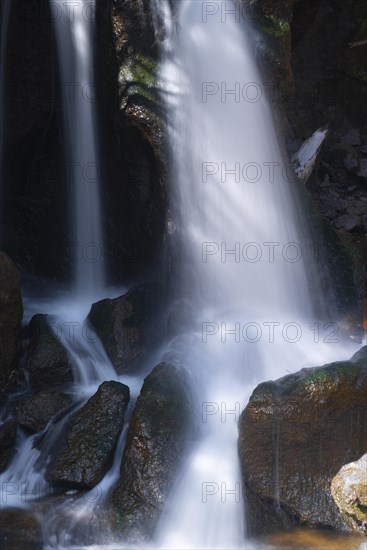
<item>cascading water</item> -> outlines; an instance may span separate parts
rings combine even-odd
[[[313,251],[306,249],[302,227],[297,225],[289,182],[282,173],[286,163],[277,140],[271,110],[253,58],[248,37],[251,28],[232,14],[233,2],[185,0],[176,4],[178,25],[176,34],[169,0],[152,0],[155,22],[164,19],[167,33],[160,76],[166,108],[173,162],[172,179],[176,184],[171,203],[175,221],[174,238],[181,251],[180,276],[175,282],[177,291],[171,314],[186,313],[166,352],[181,356],[195,383],[201,435],[182,471],[156,533],[154,548],[249,548],[244,521],[244,498],[237,454],[237,420],[256,383],[309,366],[350,357],[354,350],[337,344],[329,330],[324,332],[324,319],[315,319],[312,302],[323,297],[310,295],[304,264],[313,261]],[[79,249],[76,273],[77,300],[33,305],[37,312],[57,312],[52,323],[58,338],[67,349],[75,369],[75,383],[65,390],[75,398],[69,412],[75,412],[104,380],[121,380],[132,389],[131,411],[142,381],[140,377],[117,377],[98,338],[90,331],[86,340],[83,325],[89,300],[105,294],[101,262],[92,262],[87,247],[91,244],[98,257],[102,247],[95,108],[89,94],[93,76],[93,27],[94,1],[71,3],[52,0],[63,96],[65,149],[73,196],[73,233]],[[5,505],[33,507],[42,516],[45,548],[77,548],[78,530],[93,524],[91,540],[98,540],[98,515],[117,477],[127,428],[120,434],[113,465],[98,487],[104,498],[95,500],[95,493],[56,500],[43,478],[49,455],[63,429],[64,418],[40,438],[19,433],[16,457],[1,478],[1,488],[7,488]],[[274,449],[274,481],[278,480],[278,448],[281,426],[277,428]],[[9,485],[20,488],[24,482],[26,493],[17,491],[9,498]],[[120,541],[108,547],[114,550],[125,547]],[[36,487],[45,489],[39,504]]]
[[[165,548],[226,548],[243,547],[245,531],[242,488],[236,448],[238,416],[257,382],[276,378],[306,366],[318,365],[350,356],[351,349],[344,349],[326,331],[317,339],[314,330],[326,330],[325,318],[316,320],[312,304],[324,301],[321,295],[311,297],[304,264],[313,262],[313,251],[307,249],[302,227],[297,225],[291,189],[290,173],[278,142],[266,91],[255,64],[249,38],[250,28],[239,14],[240,3],[187,0],[176,5],[178,26],[176,35],[169,1],[154,2],[154,8],[165,22],[167,35],[161,74],[161,83],[167,110],[173,166],[172,180],[176,182],[173,198],[173,210],[176,216],[176,231],[181,249],[179,306],[174,310],[189,311],[181,334],[175,337],[172,348],[183,351],[186,365],[197,379],[197,395],[202,411],[202,440],[194,450],[172,496],[168,513],[162,519],[157,534],[159,545]],[[276,471],[278,459],[275,455],[274,466]]]
[[[93,42],[95,2],[90,0],[69,4],[59,0],[50,2],[58,49],[63,106],[65,159],[73,221],[72,232],[77,245],[77,259],[74,277],[74,290],[71,297],[64,294],[54,300],[37,298],[30,303],[25,298],[25,319],[29,320],[33,313],[50,314],[50,326],[60,342],[67,351],[74,369],[74,383],[63,390],[73,398],[69,413],[74,414],[96,392],[99,385],[106,380],[119,380],[130,385],[132,407],[142,383],[141,377],[118,377],[99,339],[85,321],[91,302],[111,294],[121,294],[123,289],[107,289],[104,284],[104,276],[101,258],[102,253],[101,204],[99,189],[99,164],[97,150],[95,98],[91,95],[94,87],[93,78]],[[95,509],[106,499],[119,473],[119,465],[126,436],[126,426],[120,436],[113,464],[92,495],[56,500],[54,490],[44,479],[51,452],[57,445],[67,420],[67,415],[51,427],[47,426],[41,435],[30,436],[19,430],[16,446],[17,452],[8,469],[0,477],[2,507],[10,506],[42,509],[45,548],[58,548],[71,546],[80,523],[90,521]],[[98,523],[93,527],[98,533]],[[3,26],[7,23],[3,15]],[[53,502],[49,505],[48,498]]]
[[[71,197],[73,237],[77,246],[77,254],[75,278],[78,297],[94,293],[97,287],[103,287],[103,269],[101,259],[103,251],[103,243],[101,225],[100,169],[98,156],[95,97],[93,42],[95,10],[95,1],[85,0],[69,5],[62,0],[49,3],[52,7],[59,62],[63,104],[65,148],[66,165],[69,178],[68,183]]]

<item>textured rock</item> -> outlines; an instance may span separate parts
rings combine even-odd
[[[97,61],[100,95],[105,100],[100,102],[102,112],[101,145],[105,180],[109,183],[105,196],[106,220],[105,234],[106,250],[105,259],[108,265],[108,271],[121,285],[121,272],[130,280],[150,271],[151,267],[161,261],[162,248],[165,244],[167,209],[167,173],[168,169],[164,115],[162,111],[161,98],[156,76],[160,37],[155,34],[150,0],[113,0],[107,3],[100,2],[96,9],[102,12],[99,16],[105,22],[99,34]]]
[[[3,423],[0,427],[0,473],[6,470],[7,467],[14,452],[14,445],[16,437],[16,431],[17,427],[15,419],[9,419]]]
[[[109,381],[101,384],[96,394],[71,418],[64,442],[60,447],[58,454],[48,469],[46,479],[54,485],[82,489],[89,489],[98,484],[105,474],[111,464],[117,440],[123,426],[125,413],[129,400],[129,388],[120,382]]]
[[[347,524],[357,531],[364,531],[367,535],[367,453],[357,461],[343,466],[336,476],[333,478],[331,486],[331,494]]]
[[[66,350],[59,341],[53,332],[49,324],[52,320],[48,315],[38,314],[31,319],[29,326],[29,330],[31,338],[28,353],[27,363],[26,366],[29,372],[31,385],[35,388],[40,389],[47,389],[73,382],[73,369],[68,355]]]
[[[260,384],[254,391],[247,406],[241,416],[240,424],[239,447],[241,464],[248,502],[247,511],[249,526],[252,533],[268,532],[295,521],[306,525],[342,529],[347,528],[330,494],[331,481],[343,464],[359,458],[367,446],[367,347],[363,347],[350,361],[338,362],[318,368],[305,369],[276,381]]]
[[[147,352],[154,342],[152,327],[153,321],[154,306],[157,298],[157,288],[149,283],[132,288],[127,294],[115,299],[106,299],[92,305],[89,315],[88,320],[101,340],[110,359],[117,373],[122,373],[128,371],[140,360],[145,357]]]
[[[19,509],[10,508],[5,510],[0,510],[0,546],[2,550],[43,550],[42,532],[41,527],[36,518],[30,512]]]
[[[192,435],[191,410],[187,384],[182,372],[169,363],[160,363],[145,380],[132,417],[122,462],[120,478],[114,490],[112,501],[113,509],[117,515],[116,529],[121,535],[122,539],[132,543],[149,540],[160,516],[166,505],[166,501],[178,473],[189,439]]]
[[[70,396],[60,392],[48,392],[44,391],[23,400],[15,407],[14,414],[17,421],[20,425],[33,432],[37,432],[43,430],[47,424],[54,416],[67,408],[72,403],[72,399]]]
[[[3,385],[10,372],[15,366],[17,355],[19,351],[19,345],[20,327],[23,313],[22,300],[20,289],[20,273],[10,258],[4,252],[0,252],[0,387]]]

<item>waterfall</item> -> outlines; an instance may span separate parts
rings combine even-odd
[[[189,549],[247,549],[262,547],[246,538],[245,501],[237,450],[238,420],[256,384],[303,368],[351,357],[351,348],[337,342],[324,323],[332,321],[314,304],[323,302],[323,295],[311,290],[307,273],[317,273],[317,253],[308,247],[307,232],[293,197],[296,183],[277,135],[268,92],[255,63],[250,38],[252,30],[235,1],[151,0],[153,22],[159,27],[164,22],[166,32],[159,78],[166,115],[172,165],[171,221],[170,239],[179,259],[173,268],[172,331],[162,358],[177,356],[190,375],[196,404],[198,434],[173,489],[149,548]],[[61,389],[73,398],[67,416],[53,418],[43,432],[31,436],[18,429],[15,457],[0,479],[2,505],[31,509],[41,518],[45,550],[59,548],[125,548],[123,540],[105,544],[104,522],[108,523],[109,497],[117,479],[131,415],[142,384],[143,372],[118,376],[97,336],[90,328],[85,338],[85,317],[92,301],[109,293],[104,284],[101,196],[94,87],[93,53],[95,0],[50,0],[57,44],[63,105],[65,161],[70,193],[71,233],[78,247],[75,277],[76,296],[26,304],[27,317],[32,312],[51,314],[53,330],[68,353],[74,369],[74,382]],[[95,489],[99,498],[92,492],[70,491],[59,497],[46,481],[46,468],[71,415],[78,411],[104,380],[117,380],[128,385],[132,393],[126,423],[118,439],[112,465]],[[274,439],[273,460],[276,507],[281,503],[280,487],[282,426],[278,424]],[[3,2],[2,32],[5,28],[9,3]],[[5,33],[1,33],[1,70],[3,74]],[[161,350],[148,360],[154,364]]]
[[[3,205],[4,182],[3,180],[5,172],[4,145],[5,119],[5,82],[6,60],[6,49],[8,25],[10,6],[10,0],[3,0],[1,3],[1,7],[0,14],[1,12],[0,57],[0,166],[1,170],[0,177],[0,204]],[[3,206],[1,206],[0,213],[0,246],[3,242],[4,220],[4,215]]]
[[[306,366],[320,365],[349,355],[350,350],[344,351],[335,342],[316,338],[313,330],[328,319],[316,319],[313,306],[323,301],[323,295],[311,295],[305,265],[312,264],[317,271],[314,251],[307,249],[306,232],[296,211],[292,186],[298,185],[278,140],[269,99],[269,89],[263,83],[255,63],[250,39],[251,27],[242,15],[239,2],[185,0],[172,8],[177,11],[173,18],[168,0],[152,3],[155,12],[154,21],[164,21],[166,29],[160,83],[167,112],[169,139],[173,161],[172,174],[172,209],[175,221],[174,236],[181,252],[181,260],[177,268],[175,312],[185,312],[180,333],[175,335],[172,348],[182,351],[187,367],[195,377],[197,397],[201,410],[201,440],[193,450],[172,495],[168,510],[158,526],[157,539],[161,548],[243,548],[245,538],[244,511],[244,492],[239,472],[236,443],[239,415],[257,382],[277,378]],[[277,469],[278,459],[276,448],[273,466]]]
[[[85,0],[69,4],[61,0],[51,2],[58,54],[63,105],[66,169],[72,214],[71,231],[77,250],[75,281],[78,295],[91,295],[97,289],[103,286],[103,242],[101,224],[100,167],[98,155],[96,101],[94,65],[94,33],[95,1]]]

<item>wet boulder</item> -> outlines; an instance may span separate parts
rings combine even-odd
[[[331,486],[331,494],[347,524],[355,531],[363,531],[367,536],[367,454],[364,454],[358,461],[345,465],[341,469],[333,479]]]
[[[23,400],[15,407],[14,414],[17,421],[20,425],[30,431],[35,432],[42,431],[50,420],[56,415],[67,409],[72,404],[72,398],[68,395],[61,392],[51,392],[43,391]]]
[[[30,341],[26,367],[29,372],[31,385],[35,388],[40,389],[48,389],[57,386],[61,386],[73,382],[73,369],[70,359],[66,350],[57,338],[52,329],[52,317],[42,314],[38,314],[33,316],[29,325]]]
[[[0,427],[0,473],[5,471],[14,453],[14,447],[16,436],[17,425],[15,419],[9,419],[3,423]]]
[[[125,413],[129,400],[129,388],[123,384],[113,381],[101,383],[99,389],[76,414],[71,417],[69,426],[66,431],[64,442],[60,446],[59,451],[51,463],[46,474],[46,479],[54,486],[79,489],[91,489],[99,483],[111,465],[116,444],[124,422]]]
[[[112,508],[115,515],[115,527],[122,539],[132,543],[142,542],[150,539],[161,514],[165,509],[167,498],[177,477],[182,460],[193,432],[191,419],[192,409],[190,402],[188,385],[184,374],[181,370],[169,363],[163,362],[154,368],[145,380],[133,413],[121,465],[120,478],[115,487],[112,498]]]
[[[0,251],[0,386],[3,386],[12,369],[16,366],[16,361],[20,345],[20,329],[23,312],[22,299],[20,291],[20,273],[8,255]]]
[[[42,530],[40,525],[35,516],[30,512],[20,509],[10,508],[0,511],[0,546],[2,550],[13,550],[17,549],[22,550],[43,550]]]
[[[130,370],[140,360],[147,356],[148,351],[154,343],[154,337],[152,328],[153,322],[153,315],[157,290],[155,286],[150,284],[142,284],[131,289],[128,293],[115,299],[105,299],[92,305],[89,315],[88,320],[101,340],[108,355],[117,373],[121,374]]]
[[[337,362],[321,367],[303,369],[297,373],[286,376],[274,382],[266,382],[257,386],[240,418],[239,433],[239,453],[247,501],[247,516],[250,533],[255,534],[270,532],[296,522],[311,527],[323,527],[344,530],[348,529],[331,495],[330,489],[331,481],[343,465],[359,458],[366,448],[367,436],[365,428],[367,421],[366,397],[367,391],[367,347],[364,347],[348,361]]]

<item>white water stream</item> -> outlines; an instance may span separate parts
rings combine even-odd
[[[50,3],[56,36],[63,104],[66,169],[68,181],[70,201],[72,234],[77,246],[77,255],[75,276],[77,296],[92,295],[98,287],[103,287],[103,244],[101,224],[101,178],[98,151],[96,100],[96,91],[94,69],[94,23],[96,6],[94,0],[83,0],[69,3],[62,0],[55,0]]]
[[[340,343],[336,324],[325,325],[328,319],[315,319],[313,304],[324,301],[324,296],[311,296],[307,282],[305,263],[316,263],[306,245],[291,194],[292,174],[279,144],[267,95],[255,63],[249,37],[251,26],[233,9],[240,4],[232,2],[185,0],[175,5],[177,26],[173,22],[169,1],[159,0],[152,3],[165,23],[167,34],[161,73],[161,84],[166,105],[173,162],[172,180],[175,184],[172,203],[176,224],[175,233],[181,247],[180,275],[177,311],[189,311],[182,335],[177,337],[171,347],[182,348],[187,366],[198,380],[197,397],[201,406],[202,440],[194,450],[172,496],[168,513],[162,518],[157,534],[158,544],[163,548],[245,548],[244,501],[237,454],[237,423],[241,412],[257,382],[275,379],[301,368],[350,357],[356,346]]]

